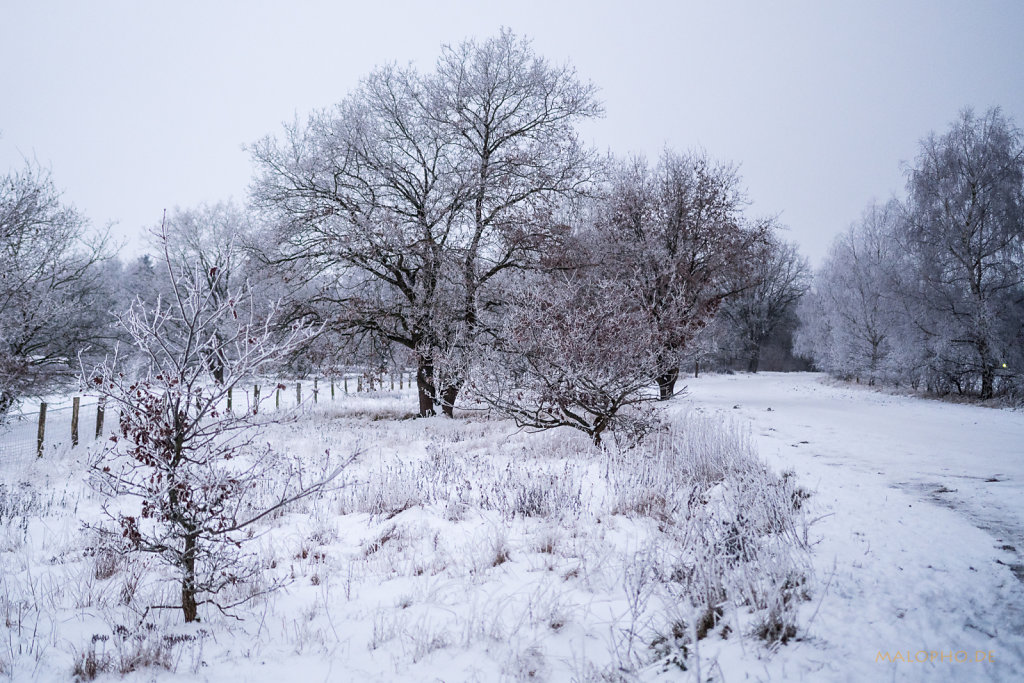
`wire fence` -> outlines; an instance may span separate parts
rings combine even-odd
[[[100,405],[98,397],[92,396],[73,397],[71,404],[51,407],[45,403],[40,404],[39,409],[11,416],[6,425],[0,428],[0,462],[4,463],[34,456],[42,457],[73,446],[88,443],[100,437],[111,434],[117,422],[99,417]]]
[[[118,409],[105,406],[99,396],[82,395],[64,399],[60,405],[40,404],[37,410],[10,415],[6,423],[0,426],[0,466],[41,457],[52,457],[69,449],[88,445],[115,432],[119,423]],[[260,379],[245,385],[239,384],[232,388],[225,400],[231,404],[222,407],[237,412],[252,411],[258,403],[260,412],[301,409],[325,401],[339,400],[352,393],[405,389],[413,379],[412,373],[401,372],[392,374],[346,373],[336,377],[290,380]]]

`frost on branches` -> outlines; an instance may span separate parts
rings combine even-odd
[[[559,214],[564,203],[582,200],[595,176],[596,156],[579,139],[575,126],[601,113],[594,86],[579,79],[572,67],[552,65],[535,53],[530,42],[504,30],[494,38],[444,47],[435,70],[426,73],[390,66],[375,70],[341,103],[287,129],[283,139],[265,138],[251,148],[259,173],[254,186],[254,201],[278,226],[265,241],[263,259],[305,286],[303,304],[342,333],[372,336],[403,348],[416,360],[419,414],[451,413],[464,383],[474,340],[490,333],[486,313],[501,297],[495,285],[505,273],[533,267],[559,237]]]
[[[257,567],[243,548],[256,522],[296,500],[319,493],[340,471],[343,464],[332,463],[329,452],[314,477],[288,456],[256,443],[261,424],[268,420],[255,403],[238,412],[226,408],[229,390],[292,352],[310,336],[310,328],[299,325],[282,332],[275,328],[276,310],[259,311],[245,286],[222,298],[214,297],[205,272],[173,276],[169,296],[150,309],[139,302],[118,318],[143,360],[143,370],[133,374],[119,357],[95,368],[88,381],[108,404],[121,412],[117,432],[91,462],[91,480],[95,488],[110,497],[103,507],[109,523],[90,527],[106,542],[126,552],[155,553],[181,580],[180,604],[149,606],[181,609],[186,623],[198,620],[198,607],[206,603],[225,611],[275,587],[255,582]],[[223,381],[213,381],[214,370]]]
[[[654,324],[660,337],[659,372],[654,376],[663,401],[674,396],[681,358],[699,356],[702,331],[714,320],[722,303],[749,286],[753,264],[772,227],[771,222],[747,220],[741,211],[746,201],[735,166],[713,160],[701,153],[679,153],[667,149],[653,168],[642,157],[614,164],[606,193],[595,208],[595,221],[589,238],[594,242],[594,262],[607,278],[617,280],[633,292],[639,305]]]
[[[798,349],[812,357],[820,368],[839,376],[903,383],[941,395],[954,392],[986,399],[1000,397],[1019,402],[1024,394],[1021,371],[1024,362],[1024,135],[997,107],[979,115],[965,109],[945,134],[927,136],[908,175],[906,198],[868,208],[859,224],[837,239],[829,258],[816,277],[813,295],[802,306]]]
[[[639,410],[623,410],[657,398],[649,389],[658,373],[660,346],[656,321],[615,281],[572,275],[556,275],[513,292],[507,315],[473,386],[485,403],[515,420],[522,427],[544,429],[568,425],[586,433],[599,445],[606,430],[618,431],[632,437],[650,427],[650,416]]]
[[[28,395],[39,395],[73,382],[72,360],[79,353],[95,356],[98,350],[101,355],[109,336],[103,310],[97,303],[105,301],[106,289],[102,280],[103,265],[110,257],[104,235],[89,236],[89,222],[72,206],[65,203],[48,171],[27,163],[24,170],[0,176],[0,424],[19,400]]]

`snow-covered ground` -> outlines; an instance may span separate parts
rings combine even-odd
[[[659,407],[677,430],[660,448],[643,453],[592,449],[584,436],[567,430],[532,435],[471,413],[457,419],[408,420],[415,399],[408,391],[341,397],[269,429],[266,439],[313,462],[325,450],[360,453],[339,491],[269,519],[252,543],[266,578],[286,579],[288,587],[246,605],[240,621],[206,610],[201,624],[185,627],[175,610],[140,613],[141,603],[175,599],[165,569],[144,559],[84,556],[89,541],[79,524],[97,518],[102,499],[81,484],[88,447],[2,466],[0,483],[0,635],[0,674],[16,680],[65,680],[93,654],[101,676],[139,680],[447,680],[693,680],[699,668],[701,680],[912,681],[1019,680],[1024,670],[1024,588],[1020,570],[1024,548],[1024,413],[897,396],[823,381],[814,374],[712,375],[688,380],[689,394]],[[686,599],[713,568],[727,576],[727,603],[721,621],[695,642],[696,613]],[[721,532],[739,519],[755,527],[768,513],[772,529],[750,532],[752,558],[716,568],[702,560],[735,539]],[[798,631],[786,644],[768,644],[754,635],[772,609],[771,594],[787,596],[775,607],[792,614]],[[731,453],[733,473],[712,472],[714,463],[672,453]],[[812,492],[790,519],[772,490],[788,501],[795,485]],[[793,469],[795,476],[780,477],[751,468],[755,450],[777,474]]]
[[[756,375],[716,375],[688,380],[689,400],[706,410],[742,416],[752,421],[760,454],[778,468],[794,468],[800,481],[814,491],[813,510],[823,516],[812,528],[817,579],[830,585],[809,628],[809,640],[781,649],[769,668],[796,680],[1024,680],[1024,413],[892,395],[864,387],[830,384],[815,374],[764,374]],[[980,650],[990,654],[994,663],[878,662],[880,653],[924,658],[923,650],[974,659]]]

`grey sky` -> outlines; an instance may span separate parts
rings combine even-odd
[[[537,52],[556,62],[572,61],[581,76],[599,85],[607,114],[582,132],[600,150],[656,156],[663,146],[704,149],[712,156],[738,162],[756,213],[779,214],[805,252],[818,264],[835,234],[848,226],[872,198],[884,199],[903,187],[902,163],[913,159],[918,140],[931,130],[943,130],[963,106],[998,106],[1024,127],[1024,1],[902,2],[509,2],[492,5],[482,2],[15,2],[0,1],[0,173],[21,165],[24,156],[49,166],[66,196],[99,226],[117,220],[116,232],[137,252],[141,229],[158,223],[163,209],[231,198],[244,202],[252,168],[242,145],[281,129],[281,122],[339,101],[372,67],[390,61],[430,67],[443,44],[492,35],[503,25],[532,38]]]

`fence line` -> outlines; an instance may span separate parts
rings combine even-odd
[[[55,454],[60,448],[84,446],[115,432],[118,422],[116,410],[111,420],[102,397],[82,395],[72,397],[69,405],[54,406],[41,402],[38,410],[11,415],[6,425],[0,425],[0,466],[8,462]],[[226,397],[227,410],[258,410],[262,399],[264,407],[271,403],[274,411],[294,409],[318,403],[321,390],[320,377],[313,377],[311,384],[311,393],[303,404],[303,380],[278,381],[270,379],[254,382],[252,386],[238,384]],[[349,378],[356,377],[356,392],[385,391],[388,385],[391,391],[411,387],[414,373],[404,370],[397,373],[348,373],[322,378],[330,383],[330,401],[350,395]],[[274,393],[273,402],[264,390],[270,386]]]

